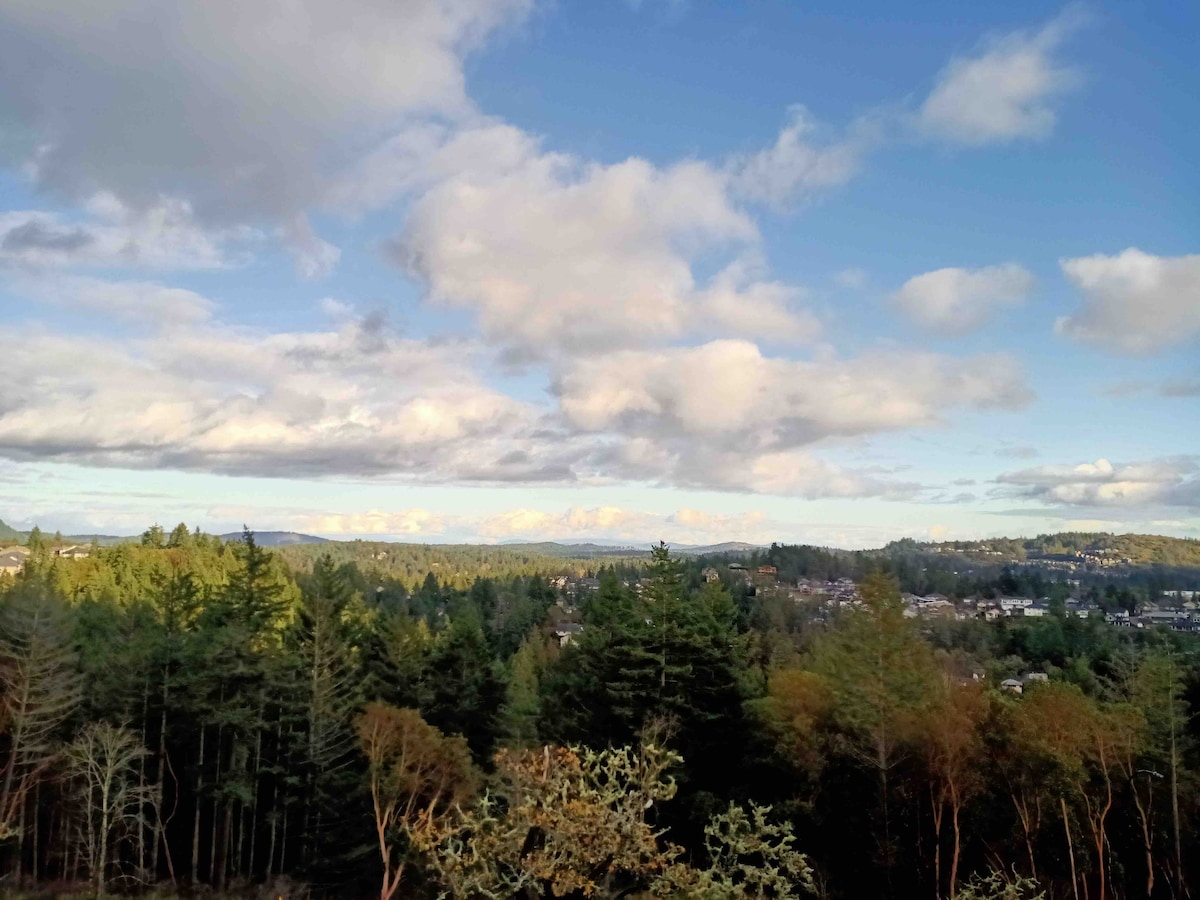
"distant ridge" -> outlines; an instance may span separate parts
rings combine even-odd
[[[312,544],[331,543],[326,538],[289,531],[253,531],[255,541],[259,546],[270,547],[288,546],[302,544]],[[224,541],[234,541],[241,540],[242,532],[232,532],[218,536]]]
[[[3,520],[0,520],[0,541],[6,542],[23,539],[24,535],[5,523]]]
[[[702,546],[687,546],[681,545],[673,546],[672,550],[680,554],[693,555],[740,554],[748,554],[756,550],[764,549],[766,545],[759,545],[743,542],[734,541]]]

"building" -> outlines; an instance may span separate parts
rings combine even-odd
[[[1015,614],[1015,610],[1024,609],[1032,605],[1034,601],[1030,598],[1018,597],[1001,597],[998,602],[1000,607],[1006,614],[1011,615]]]
[[[14,575],[21,571],[26,559],[26,555],[10,552],[6,552],[0,555],[0,574],[9,574]]]
[[[76,559],[87,558],[90,554],[90,548],[79,545],[71,545],[59,548],[54,551],[54,555],[59,558]]]
[[[707,567],[701,573],[703,580],[707,583],[712,583],[719,580],[719,573],[715,568]]]
[[[554,632],[560,643],[560,647],[565,647],[574,642],[583,631],[583,625],[575,623],[561,623],[556,626]]]

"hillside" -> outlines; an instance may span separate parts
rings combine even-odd
[[[932,543],[901,541],[888,545],[884,550],[891,553],[916,551],[943,554],[957,554],[981,560],[1012,562],[1034,562],[1038,560],[1064,562],[1075,560],[1110,565],[1139,566],[1200,567],[1200,540],[1157,535],[1066,532],[1042,535],[1029,539],[1000,538],[987,540]]]
[[[673,552],[683,555],[713,555],[732,554],[745,555],[755,551],[765,549],[760,545],[734,541],[702,546],[678,546],[672,548]]]
[[[465,589],[479,577],[497,579],[565,574],[579,576],[593,574],[603,566],[643,567],[649,552],[595,545],[563,545],[552,543],[495,545],[449,544],[423,544],[355,540],[287,544],[272,548],[291,566],[301,572],[310,570],[318,558],[329,556],[335,564],[354,563],[362,572],[399,581],[411,588],[418,586],[431,573],[444,585]]]
[[[276,547],[305,544],[319,544],[332,543],[328,539],[306,534],[288,531],[262,531],[264,532],[254,532],[255,541],[261,546],[268,547]],[[242,532],[230,532],[219,536],[222,541],[242,540]]]

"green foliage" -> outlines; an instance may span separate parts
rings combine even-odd
[[[1006,876],[994,871],[985,876],[976,876],[958,892],[954,896],[953,900],[1042,900],[1047,896],[1032,879],[1018,875]]]
[[[1200,838],[1199,648],[1192,634],[1114,628],[1095,618],[929,620],[906,616],[898,588],[943,586],[944,593],[1033,592],[1058,604],[1079,594],[1117,605],[1179,583],[1110,565],[1077,587],[1034,566],[1039,553],[1123,548],[1099,535],[936,552],[914,542],[859,554],[776,546],[749,561],[778,565],[781,577],[856,577],[863,603],[839,608],[792,597],[783,585],[747,584],[728,560],[679,558],[661,544],[629,562],[617,555],[574,561],[526,548],[438,548],[360,543],[264,549],[250,535],[225,543],[181,525],[74,559],[58,557],[46,537],[24,572],[0,585],[0,818],[2,875],[79,883],[93,858],[71,842],[82,822],[66,763],[85,736],[120,728],[145,750],[122,774],[136,805],[112,834],[107,872],[174,880],[199,894],[300,878],[324,896],[365,896],[378,890],[370,762],[359,751],[356,717],[379,704],[402,711],[415,747],[451,749],[465,777],[453,803],[434,803],[435,823],[414,806],[403,827],[384,827],[392,878],[404,867],[404,896],[464,895],[545,895],[792,896],[815,889],[833,898],[869,896],[1017,897],[1186,896]],[[550,574],[597,575],[598,581],[559,592]],[[1018,695],[998,690],[1000,679],[1046,673]],[[636,744],[648,723],[658,728],[653,763]],[[1025,564],[996,564],[988,553],[1011,551]],[[711,563],[720,580],[700,578]]]

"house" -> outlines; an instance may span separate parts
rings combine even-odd
[[[1001,609],[1008,615],[1014,615],[1016,610],[1022,610],[1032,605],[1034,601],[1030,598],[1018,597],[1001,597],[998,602]]]
[[[72,545],[59,548],[54,551],[54,555],[59,558],[76,559],[87,558],[90,554],[90,550],[88,547],[79,545]]]
[[[26,555],[10,552],[6,552],[0,555],[0,574],[10,574],[14,575],[22,569],[26,559]]]
[[[701,573],[703,580],[707,583],[712,583],[719,580],[719,573],[715,568],[707,567]]]
[[[1000,689],[1019,694],[1023,693],[1023,686],[1020,680],[1013,678],[1009,678],[1001,682]]]
[[[1196,600],[1200,596],[1200,592],[1192,590],[1168,590],[1162,591],[1162,595],[1167,598],[1179,599],[1183,600],[1192,601]]]
[[[555,626],[554,632],[560,643],[560,647],[565,647],[571,644],[583,632],[583,625],[576,623],[561,623]]]
[[[778,572],[777,567],[768,564],[759,566],[756,571],[757,575],[761,577],[768,577],[773,578],[777,577]]]
[[[1013,612],[1021,614],[1025,617],[1044,617],[1048,615],[1050,611],[1048,603],[1038,601]]]
[[[1033,672],[1025,675],[1022,681],[1026,684],[1037,682],[1038,683],[1044,683],[1048,682],[1048,675],[1043,672]]]

